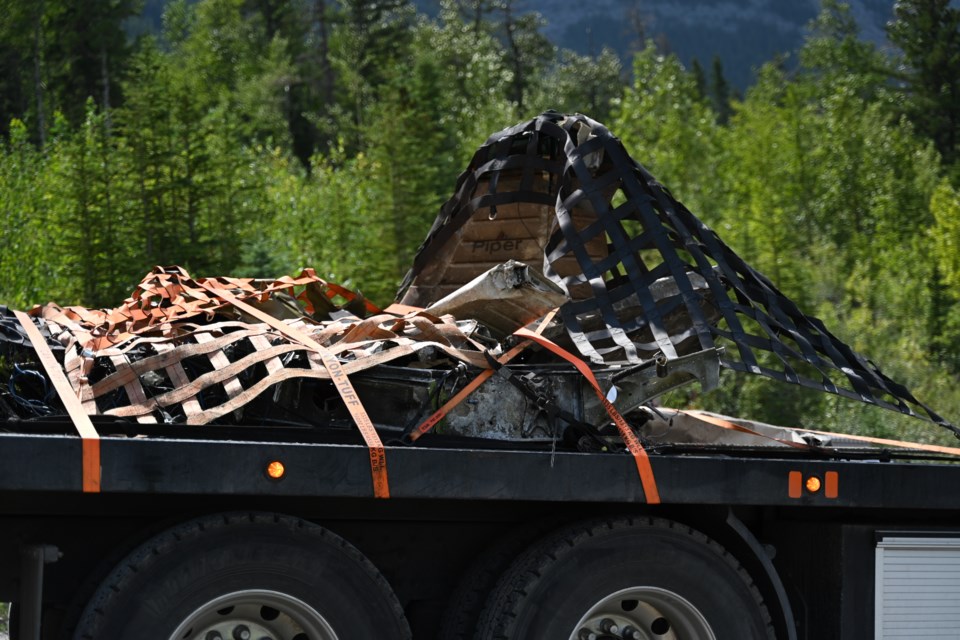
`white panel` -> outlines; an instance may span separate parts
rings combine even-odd
[[[890,537],[878,542],[876,553],[875,639],[882,640],[902,638],[916,640],[949,638],[960,639],[960,538]]]

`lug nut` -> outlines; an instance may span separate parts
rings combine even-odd
[[[623,630],[622,635],[623,640],[643,640],[643,636],[639,630],[632,626],[626,626]]]
[[[251,633],[248,627],[244,625],[239,625],[234,628],[233,633],[232,633],[234,640],[251,640]]]
[[[210,631],[205,635],[204,640],[224,640],[222,635],[219,631]]]
[[[609,619],[603,619],[600,623],[600,629],[604,632],[608,634],[618,634],[619,628],[617,624],[613,620]]]
[[[578,634],[578,640],[597,640],[598,637],[596,633],[587,629],[581,629]]]

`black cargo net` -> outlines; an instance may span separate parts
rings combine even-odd
[[[829,331],[820,320],[806,315],[766,277],[749,266],[711,230],[674,198],[648,171],[630,157],[621,143],[604,126],[584,116],[548,113],[494,135],[479,149],[457,183],[455,195],[443,206],[397,296],[406,303],[425,305],[442,295],[444,279],[465,280],[489,265],[457,262],[468,247],[523,247],[522,242],[491,226],[500,218],[515,216],[517,229],[529,227],[537,211],[548,211],[546,223],[540,227],[537,251],[544,274],[566,289],[572,299],[561,308],[561,316],[573,347],[593,363],[643,362],[656,357],[671,359],[700,350],[723,347],[722,366],[828,392],[915,416],[922,414],[958,433],[952,426]]]

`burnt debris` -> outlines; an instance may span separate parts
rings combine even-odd
[[[572,299],[560,307],[563,324],[573,349],[596,365],[618,362],[637,363],[660,357],[670,361],[689,353],[722,348],[721,366],[832,393],[914,416],[920,414],[958,433],[950,424],[830,332],[821,321],[805,314],[767,278],[752,268],[627,153],[620,141],[599,123],[585,116],[548,113],[495,134],[477,151],[418,252],[397,298],[408,304],[424,304],[509,256],[538,265],[545,275],[566,290]]]

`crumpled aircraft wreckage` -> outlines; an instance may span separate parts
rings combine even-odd
[[[549,113],[493,135],[476,153],[419,250],[394,304],[382,311],[356,293],[317,277],[313,271],[272,281],[228,278],[194,279],[178,267],[155,268],[121,306],[110,311],[48,305],[24,314],[0,308],[0,370],[6,382],[0,393],[0,413],[23,429],[33,419],[67,414],[23,324],[38,326],[82,407],[101,433],[174,435],[206,424],[204,438],[246,429],[272,429],[272,436],[352,443],[361,435],[367,444],[469,442],[491,446],[559,447],[595,451],[651,446],[844,446],[845,438],[653,407],[651,401],[666,391],[696,381],[705,391],[717,386],[721,369],[747,372],[844,396],[911,415],[921,415],[957,433],[956,429],[785,297],[770,280],[750,267],[652,177],[604,126],[584,116]]]

